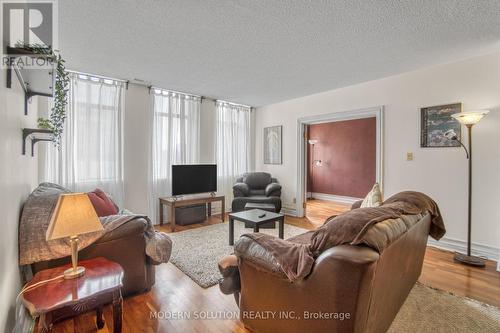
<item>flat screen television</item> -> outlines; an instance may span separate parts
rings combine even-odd
[[[172,196],[190,194],[213,192],[217,192],[217,165],[213,164],[197,164],[195,165],[172,165]]]

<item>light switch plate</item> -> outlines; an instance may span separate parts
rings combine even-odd
[[[412,161],[414,157],[412,152],[408,152],[406,156],[406,160],[408,161]]]

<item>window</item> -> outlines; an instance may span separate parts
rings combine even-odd
[[[219,101],[218,100],[216,105],[217,109],[216,113],[217,121],[217,135],[216,140],[217,144],[216,151],[218,171],[218,190],[226,195],[226,203],[230,203],[232,198],[232,187],[236,179],[244,173],[249,171],[250,165],[250,114],[251,110],[250,107]]]
[[[175,164],[188,164],[199,163],[199,146],[201,97],[158,89],[152,89],[153,107],[152,136],[151,140],[152,154],[150,176],[150,195],[149,200],[150,212],[149,217],[158,222],[158,197],[171,195],[171,167]]]

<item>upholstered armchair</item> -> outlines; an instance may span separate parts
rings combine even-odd
[[[238,178],[236,184],[234,184],[233,189],[234,199],[232,203],[232,211],[235,212],[244,210],[247,203],[271,204],[275,206],[275,212],[279,212],[281,209],[281,187],[276,178],[271,177],[270,173],[262,172],[251,172],[243,175],[242,177]]]

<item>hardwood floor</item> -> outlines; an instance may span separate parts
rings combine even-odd
[[[478,300],[482,302],[500,307],[500,272],[496,271],[496,262],[490,260],[486,262],[486,268],[480,268],[468,266],[458,263],[453,260],[454,253],[433,247],[428,247],[426,253],[422,273],[419,280],[422,284],[451,292],[456,295],[463,296]]]
[[[175,266],[169,263],[157,266],[156,283],[150,292],[126,298],[124,302],[123,332],[248,332],[237,319],[231,318],[237,315],[238,309],[233,298],[222,294],[217,286],[205,289],[201,288]],[[500,272],[495,271],[496,263],[488,261],[486,268],[469,267],[453,262],[453,253],[428,246],[425,258],[422,274],[419,281],[426,285],[451,292],[457,295],[465,296],[500,307]],[[314,229],[323,223],[324,219],[348,209],[346,205],[335,204],[318,200],[308,203],[309,210],[307,218],[286,217],[285,222],[308,229]],[[54,332],[91,332],[96,332],[94,314],[90,313],[54,325]],[[177,226],[176,232],[218,223],[220,219],[215,216],[203,223],[189,226]],[[112,332],[112,316],[111,307],[107,306],[104,311],[106,326],[98,332]],[[170,227],[166,225],[157,228],[162,231],[170,232]],[[159,313],[158,318],[154,318],[154,313]],[[207,319],[196,319],[204,315]]]
[[[344,212],[349,210],[351,205],[349,204],[340,203],[328,201],[317,199],[308,199],[306,203],[306,220],[313,224],[316,228],[324,223],[326,218],[334,215],[338,215]]]

